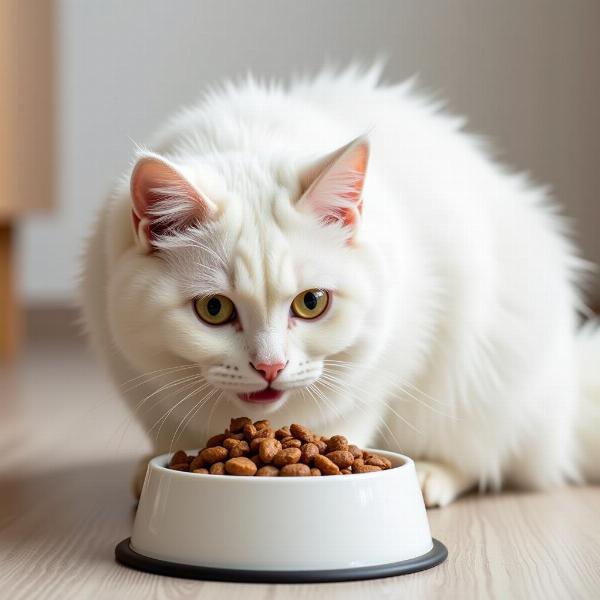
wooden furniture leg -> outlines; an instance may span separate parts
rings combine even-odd
[[[0,362],[9,360],[16,356],[20,340],[20,313],[16,296],[15,280],[14,243],[14,226],[9,222],[0,224]]]

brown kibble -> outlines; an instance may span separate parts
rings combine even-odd
[[[246,425],[252,424],[252,420],[247,417],[239,417],[237,418],[232,418],[230,422],[229,431],[233,433],[238,433],[242,431]]]
[[[274,458],[282,449],[282,445],[278,440],[271,438],[257,438],[261,440],[259,446],[258,450],[260,458],[263,463],[267,464],[271,463]]]
[[[353,465],[352,472],[355,473],[362,473],[379,471],[383,470],[380,467],[372,465],[365,464],[363,465],[359,465],[357,466]]]
[[[192,472],[196,474],[209,474],[209,471],[205,468],[199,468],[192,471]],[[216,463],[219,464],[223,464],[221,463]]]
[[[300,440],[301,442],[306,443],[312,441],[313,437],[314,437],[311,431],[307,428],[301,425],[297,424],[291,424],[290,429],[291,435]]]
[[[181,463],[172,465],[169,467],[173,470],[180,471],[189,471],[189,465],[186,461],[185,463]]]
[[[251,460],[245,457],[239,457],[235,458],[232,458],[226,461],[225,466],[226,472],[231,475],[242,476],[253,476],[257,471],[257,465]]]
[[[384,457],[377,455],[372,455],[364,462],[368,465],[377,466],[383,469],[389,469],[392,465],[390,460]]]
[[[280,440],[280,441],[284,438],[288,437],[292,437],[289,429],[285,427],[284,427],[277,430],[276,429],[275,435],[276,439]]]
[[[236,439],[236,438],[229,437],[225,439],[221,445],[230,451],[231,449],[239,444],[241,440]]]
[[[302,445],[302,442],[299,440],[294,438],[290,438],[285,441],[282,441],[282,448],[295,448],[299,449]]]
[[[171,459],[169,464],[172,466],[173,465],[179,464],[188,463],[188,456],[185,451],[181,450],[178,450],[178,451],[174,453]]]
[[[206,445],[207,448],[212,447],[218,446],[222,446],[224,441],[225,440],[227,436],[223,433],[224,434],[219,434],[211,437],[207,440]]]
[[[266,465],[260,468],[256,471],[256,476],[275,477],[279,475],[279,469],[272,465]]]
[[[347,438],[342,435],[326,436],[314,434],[308,427],[297,423],[275,429],[269,419],[261,419],[254,422],[248,417],[231,418],[229,428],[222,434],[215,435],[208,439],[206,446],[197,452],[197,456],[189,455],[183,450],[179,450],[172,455],[168,465],[175,470],[204,474],[271,477],[280,476],[320,476],[343,475],[373,472],[392,468],[392,462],[387,458],[362,449],[354,444],[348,444]]]
[[[253,453],[259,452],[258,451],[261,441],[268,438],[265,438],[256,437],[251,440],[249,447],[250,447],[250,452]]]
[[[348,451],[351,452],[354,458],[362,458],[362,454],[363,454],[362,450],[357,446],[353,444],[349,444],[348,447]]]
[[[350,451],[337,450],[329,453],[325,456],[337,465],[340,469],[344,469],[350,466],[354,462],[354,457]]]
[[[316,444],[312,443],[313,442],[308,442],[301,446],[301,462],[306,463],[304,464],[310,465],[312,462],[315,456],[319,454],[319,449]]]
[[[268,427],[264,427],[262,428],[257,430],[253,438],[253,439],[262,438],[275,438],[275,435],[274,430]]]
[[[212,464],[210,468],[210,474],[217,475],[225,475],[226,473],[225,468],[225,464],[222,462],[219,462]]]
[[[202,458],[200,456],[196,456],[191,462],[189,466],[191,472],[196,470],[204,467],[204,463]]]
[[[325,454],[327,451],[327,444],[325,441],[316,439],[311,443],[314,443],[318,448],[320,454]]]
[[[214,446],[216,447],[206,448],[202,450],[199,456],[202,460],[205,466],[210,465],[216,462],[222,462],[227,458],[228,454],[228,450],[221,446]]]
[[[245,425],[243,429],[244,437],[249,443],[255,436],[257,431],[255,426],[251,423]]]
[[[337,435],[330,437],[327,443],[327,452],[332,452],[340,450],[344,451],[348,451],[348,442],[346,437],[341,435]]]
[[[277,467],[281,468],[285,465],[298,463],[300,459],[301,455],[300,449],[296,448],[284,448],[277,453],[273,459],[273,464]]]
[[[257,454],[249,457],[252,462],[254,462],[258,469],[259,468],[260,468],[265,465],[264,464],[260,458],[261,457]]]
[[[288,476],[310,476],[311,474],[310,469],[307,464],[297,463],[295,464],[287,464],[280,469],[279,476],[283,477]]]
[[[229,458],[235,458],[247,455],[250,451],[250,447],[246,441],[242,440],[229,451]]]
[[[320,470],[323,475],[338,475],[340,471],[337,465],[325,456],[321,455],[314,456],[313,462],[314,466]]]

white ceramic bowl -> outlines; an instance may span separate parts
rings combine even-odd
[[[169,562],[202,567],[251,571],[321,571],[381,566],[426,556],[432,552],[433,544],[424,504],[413,462],[410,458],[390,452],[373,450],[391,460],[394,468],[379,472],[341,476],[273,478],[241,477],[194,474],[167,469],[169,455],[157,456],[149,464],[129,545],[134,554]]]

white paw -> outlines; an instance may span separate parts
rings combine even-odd
[[[453,501],[471,486],[471,482],[468,477],[443,464],[421,461],[416,461],[416,470],[426,507],[430,508],[435,506],[444,507]]]

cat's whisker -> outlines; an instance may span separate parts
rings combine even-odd
[[[156,395],[162,392],[177,386],[183,383],[186,383],[191,381],[205,379],[202,375],[196,374],[198,375],[193,375],[187,376],[178,380],[165,384],[159,388],[142,399],[135,407],[133,413],[135,414],[143,404]]]
[[[178,372],[184,370],[188,370],[194,368],[200,368],[200,366],[196,364],[185,364],[148,372],[125,381],[119,384],[119,389],[124,392],[128,392],[142,384],[153,380],[162,376],[169,375],[174,372]],[[128,384],[140,381],[142,379],[141,383],[128,388]]]
[[[326,419],[321,405],[315,397],[311,396],[311,397],[318,409],[324,422]],[[306,402],[303,388],[299,388],[298,390],[301,396],[303,403],[305,403]]]
[[[223,393],[222,393],[213,404],[213,405],[209,413],[206,427],[206,431],[210,432],[211,430],[211,425],[214,414],[215,411],[218,404],[223,397]]]
[[[381,368],[373,366],[373,367],[355,364],[343,361],[334,361],[330,359],[327,359],[323,361],[327,368],[351,369],[353,370],[357,368],[370,369],[385,373],[386,381],[391,385],[404,391],[404,386],[409,385],[416,391],[433,402],[444,407],[448,405],[448,404],[434,398],[422,391],[414,385],[409,383],[393,379],[384,371]],[[410,396],[435,412],[438,410],[428,404],[428,403],[421,399]],[[456,416],[451,414],[440,411],[439,414],[449,418],[457,418]]]
[[[201,409],[208,400],[217,393],[218,389],[214,388],[203,396],[201,400],[196,403],[184,416],[181,420],[174,432],[171,441],[169,448],[169,454],[173,451],[174,444],[178,441],[187,426],[188,425],[183,425],[191,414],[190,420],[193,418],[197,411]],[[181,433],[178,437],[178,433],[181,428]]]
[[[430,410],[446,418],[452,419],[456,419],[456,416],[439,410],[413,394],[407,390],[403,389],[399,383],[398,386],[403,394],[404,394]],[[343,383],[343,381],[332,373],[324,369],[321,377],[335,381],[339,383]],[[406,401],[406,398],[392,390],[387,390],[387,394],[393,398],[402,401]],[[361,388],[353,383],[353,387],[360,389],[363,393],[368,394],[368,391]],[[383,399],[378,399],[378,401],[383,401]]]
[[[108,394],[108,398],[113,399],[120,399],[122,394],[130,391],[139,386],[137,384],[129,389],[120,389],[124,386],[154,373],[162,373],[162,376],[166,375],[178,370],[183,367],[188,368],[188,365],[180,365],[175,367],[170,367],[153,371],[140,375],[115,386],[118,389],[112,389]],[[127,426],[127,421],[132,417],[128,415],[116,426],[113,432],[109,436],[107,444],[111,446],[111,441],[114,435],[118,435],[118,433],[122,427]],[[87,412],[86,417],[106,405],[106,397],[94,403]],[[197,367],[197,365],[189,365],[189,367]],[[140,385],[146,382],[142,382]]]
[[[312,389],[314,384],[312,384],[304,388],[310,397],[315,403],[316,405],[320,407],[321,405],[319,398],[314,394],[313,389]],[[330,408],[329,405],[328,408]]]
[[[314,392],[318,397],[322,399],[325,405],[333,414],[337,418],[342,418],[337,408],[323,392],[323,391],[318,388],[318,382],[315,382],[306,388],[310,393]]]
[[[188,375],[179,379],[170,382],[163,385],[140,400],[135,406],[133,411],[134,415],[148,400],[161,393],[183,384],[187,384],[191,382],[199,381],[204,378],[203,376],[198,374],[199,375]],[[160,403],[161,398],[157,399]]]
[[[382,405],[414,431],[422,436],[422,432],[396,411],[388,402],[381,398],[377,398],[377,402]],[[351,398],[359,401],[366,402],[360,397],[356,396],[354,391],[346,387],[337,388],[338,393],[344,393],[350,395]],[[353,388],[356,389],[363,394],[368,394],[368,391],[361,389],[353,383]],[[328,376],[324,373],[320,376],[324,379]],[[326,380],[321,382],[325,384]]]
[[[121,422],[115,429],[109,438],[108,442],[109,446],[113,436],[118,435],[119,431],[123,429],[119,442],[116,447],[117,453],[120,448],[127,431],[138,411],[147,400],[151,397],[166,389],[166,386],[160,389],[142,399],[131,412]],[[193,375],[168,383],[168,388],[176,387],[182,384],[185,384],[175,393],[178,393],[186,389],[191,385],[194,385],[202,377],[199,375]],[[160,396],[157,396],[157,400],[148,407],[147,408],[148,410],[154,407],[161,400]]]
[[[161,431],[164,424],[175,409],[179,406],[189,398],[199,391],[204,389],[210,385],[204,382],[204,384],[193,390],[181,399],[176,403],[160,418],[156,421],[148,431],[148,434],[152,433],[155,427],[161,423],[155,437],[157,441]]]
[[[183,385],[176,390],[171,392],[163,398],[159,396],[151,403],[143,408],[143,410],[138,414],[142,414],[150,411],[162,402],[169,400],[177,394],[183,393],[196,385],[201,380],[201,376]],[[120,447],[129,427],[133,421],[137,409],[133,412],[125,419],[124,429],[118,447]]]
[[[156,433],[155,440],[158,440],[162,429],[172,413],[174,412],[177,407],[181,405],[187,400],[192,397],[199,392],[200,392],[211,386],[206,382],[201,385],[195,388],[178,401],[166,411],[163,415],[150,429],[147,433],[151,433],[154,428],[160,421],[160,424]]]
[[[342,388],[330,382],[322,382],[323,385],[328,388],[337,393],[343,393],[348,396],[354,401],[360,401],[360,399],[356,397],[346,388]],[[385,427],[389,433],[397,447],[400,447],[399,443],[395,435],[383,417],[377,414],[377,419],[382,423],[377,425],[378,431],[384,435],[381,431],[381,426]],[[355,404],[358,408],[363,410],[363,412],[369,416],[372,416],[367,410],[369,405],[364,401],[364,406]]]
[[[198,412],[211,400],[215,393],[211,393],[210,395],[203,400],[197,408],[192,414],[187,421],[181,431],[178,439],[182,437],[186,429],[190,424],[193,420]],[[218,393],[215,399],[214,397],[213,408],[222,398],[225,391],[216,389],[213,391]],[[177,439],[173,441],[173,445],[176,444],[178,440]],[[211,430],[207,428],[208,432]]]
[[[417,433],[422,434],[420,430],[406,419],[406,418],[398,413],[385,399],[379,398],[376,402],[384,407],[394,415],[401,420],[410,428]],[[357,396],[355,392],[347,388],[338,388],[335,391],[349,395],[351,399],[364,403],[366,407],[372,405],[363,399],[362,396]],[[369,393],[353,384],[353,388],[364,394]],[[330,381],[327,385],[331,385]],[[323,382],[324,385],[327,382]]]

